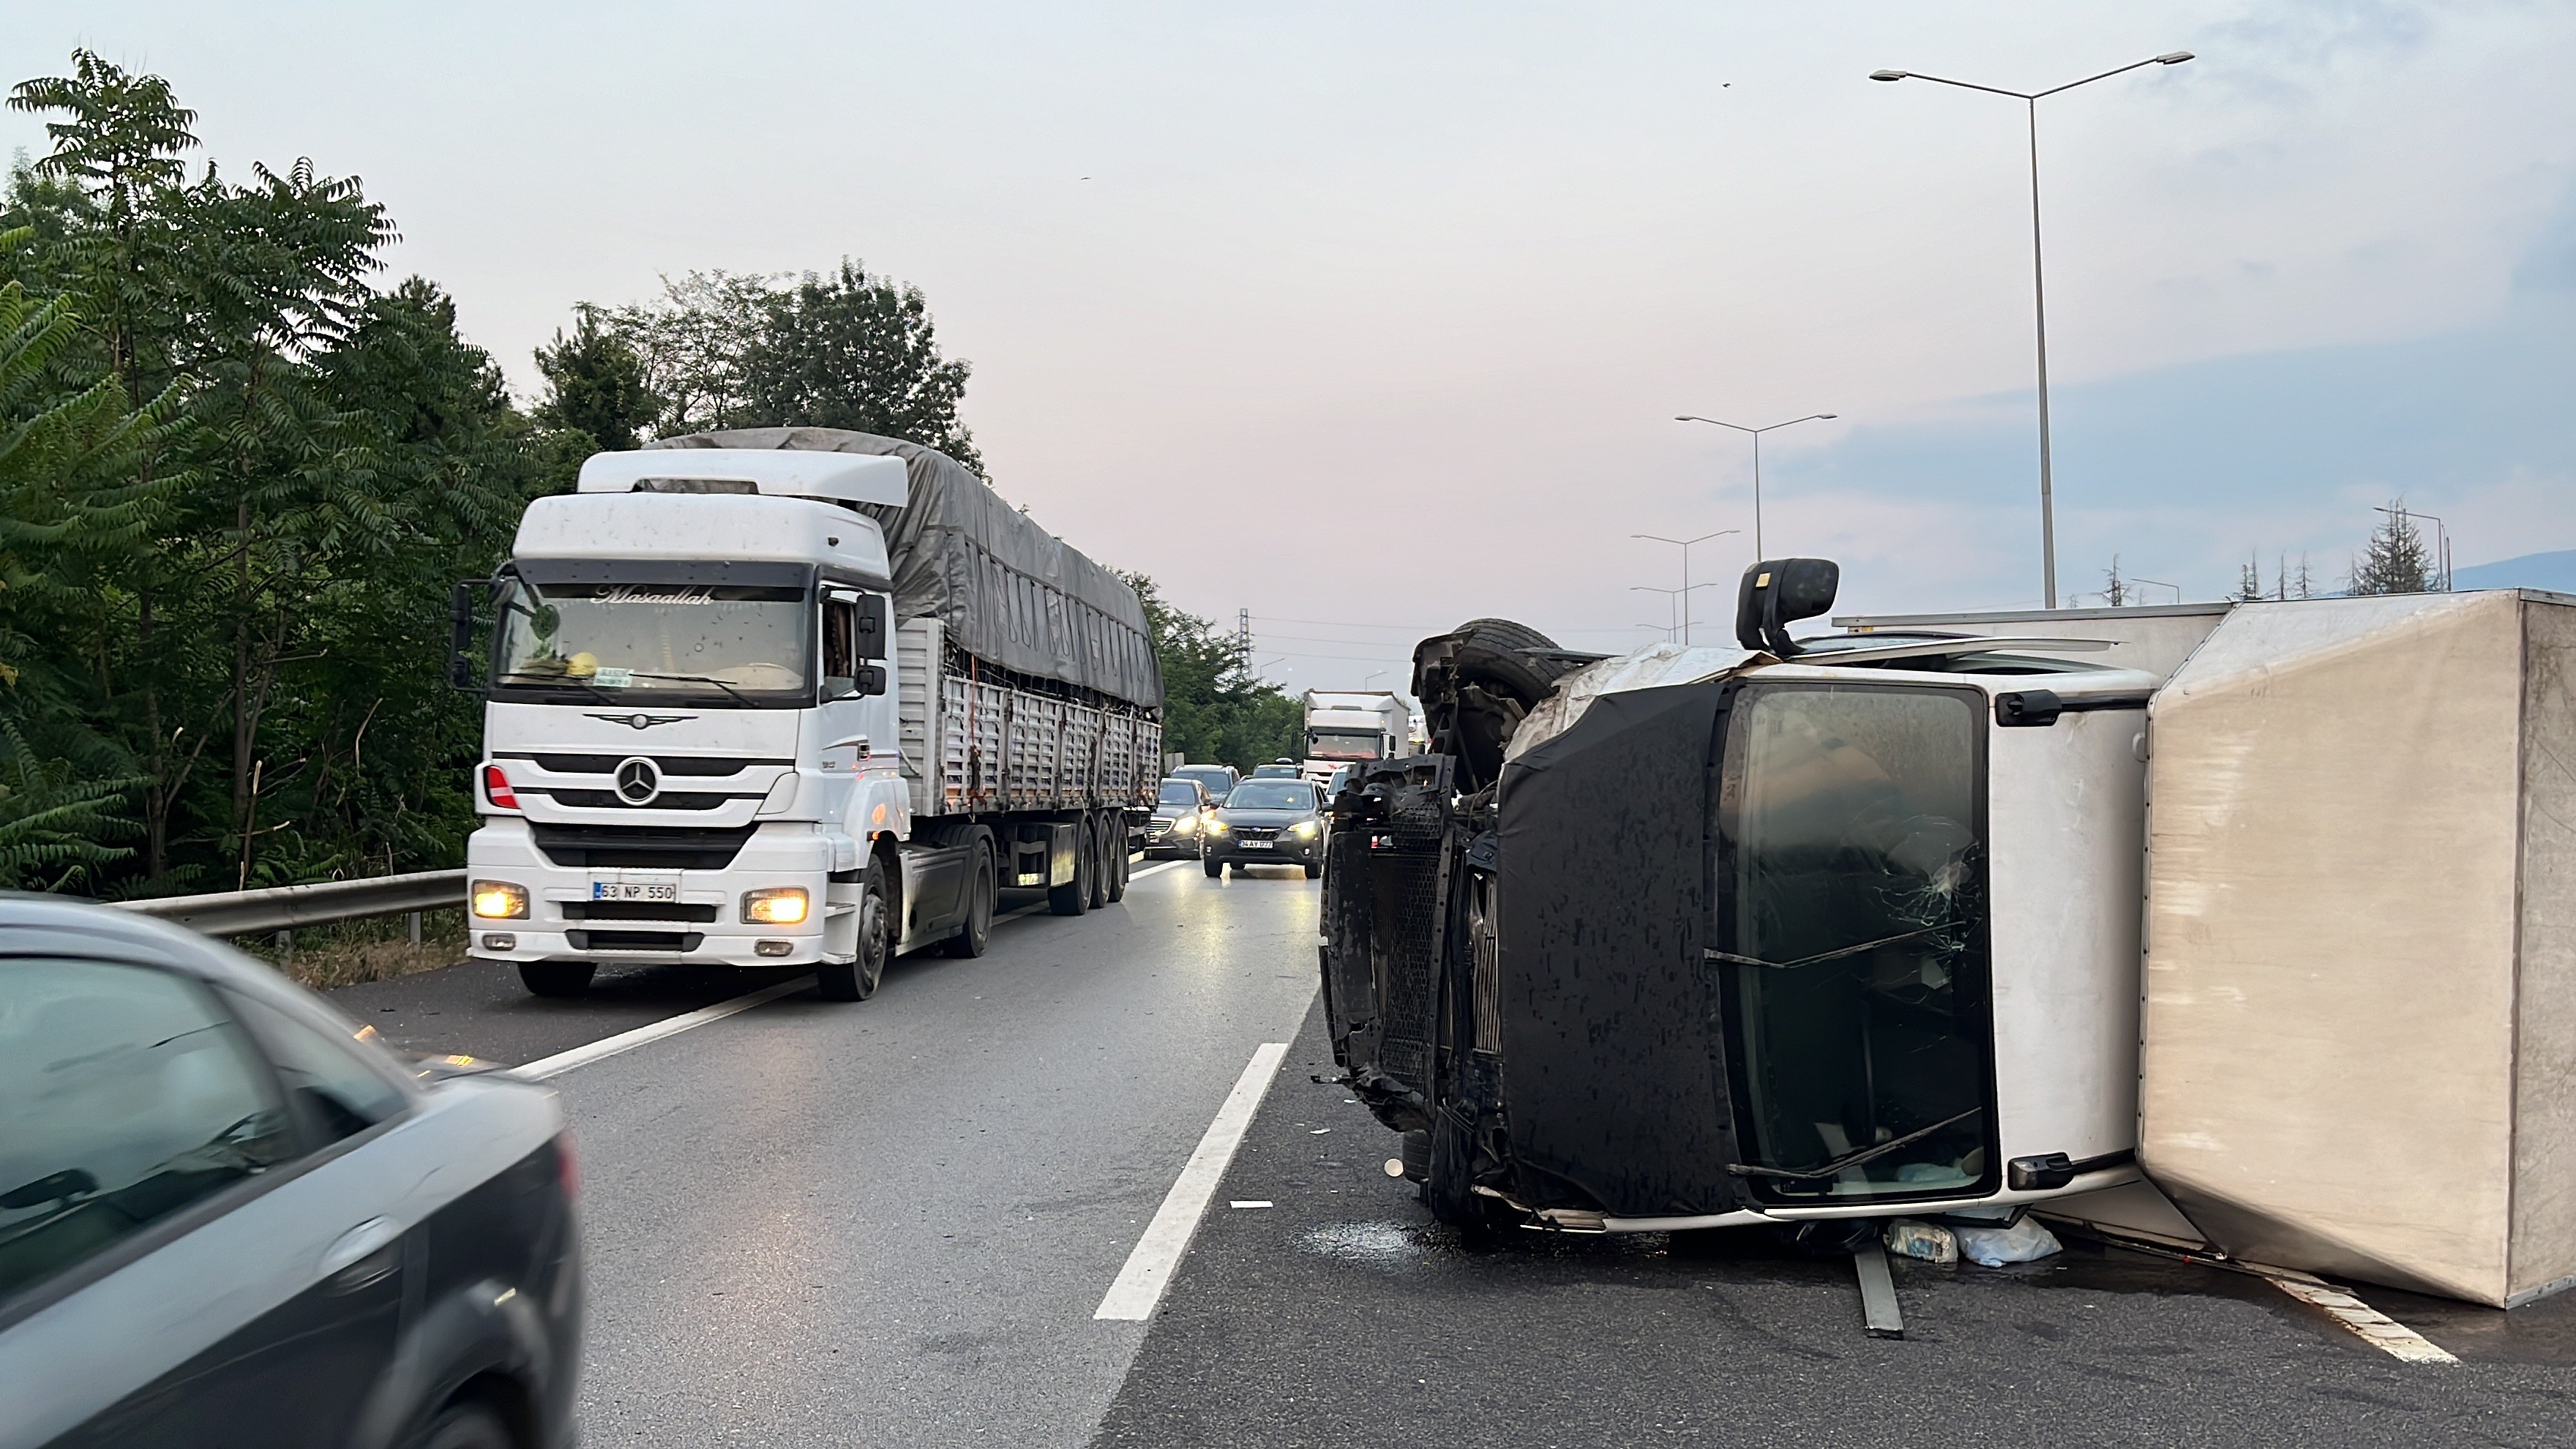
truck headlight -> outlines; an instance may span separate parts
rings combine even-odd
[[[493,919],[525,919],[528,915],[528,895],[525,887],[512,883],[489,880],[477,880],[472,883],[469,894],[472,914],[478,918]]]
[[[741,920],[750,924],[789,925],[801,923],[808,917],[809,893],[802,887],[775,887],[745,892],[741,899]]]

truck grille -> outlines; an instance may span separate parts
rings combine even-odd
[[[754,767],[792,765],[795,761],[786,759],[677,756],[672,757],[648,756],[665,777],[726,777]],[[631,755],[607,754],[541,754],[501,755],[495,757],[528,759],[551,773],[609,775]]]
[[[710,904],[686,904],[646,901],[568,901],[559,903],[563,918],[572,921],[632,921],[666,923],[711,923],[717,918],[718,908]]]
[[[723,829],[629,826],[572,826],[530,822],[533,843],[556,866],[566,868],[631,868],[677,870],[719,870],[729,867],[756,830],[756,826]]]
[[[596,809],[704,810],[717,809],[734,800],[764,798],[758,794],[726,794],[702,792],[664,792],[640,807],[620,798],[614,791],[554,788],[548,792],[557,805],[573,808]],[[521,786],[523,792],[536,793],[539,787]]]
[[[660,951],[683,953],[696,949],[703,940],[703,933],[632,930],[576,930],[566,931],[567,942],[577,951]]]

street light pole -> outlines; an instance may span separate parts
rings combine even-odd
[[[2045,607],[2057,608],[2053,518],[2053,483],[2045,328],[2044,283],[2036,122],[2036,100],[2150,65],[2177,65],[2195,58],[2191,52],[2177,50],[2036,93],[2024,93],[1908,71],[1884,69],[1871,73],[1870,79],[1888,82],[1916,79],[2021,99],[2026,103],[2031,180],[2040,486]]]
[[[1739,533],[1737,529],[1725,529],[1702,535],[1689,540],[1677,540],[1654,535],[1632,534],[1632,538],[1664,542],[1677,545],[1682,549],[1683,588],[1674,592],[1685,597],[1681,620],[1681,642],[1686,646],[1690,641],[1690,622],[1686,596],[1693,587],[1689,579],[1689,547],[1716,537]]]
[[[1753,493],[1756,551],[1757,562],[1764,558],[1760,486],[1761,438],[1763,433],[1810,420],[1829,420],[1838,417],[1836,413],[1820,413],[1758,428],[1695,415],[1676,415],[1676,421],[1698,421],[1750,434],[1753,440]]]

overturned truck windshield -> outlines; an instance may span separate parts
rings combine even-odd
[[[1517,624],[1481,619],[1418,647],[1414,684],[1433,734],[1427,755],[1359,764],[1336,802],[1324,912],[1326,1007],[1337,1056],[1358,1096],[1403,1139],[1401,1163],[1437,1214],[1453,1223],[1645,1228],[1979,1196],[1999,1187],[1986,911],[1986,698],[1977,688],[1932,678],[1780,667],[1783,649],[1664,651],[1651,687],[1559,691],[1587,661]]]

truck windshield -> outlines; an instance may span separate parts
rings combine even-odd
[[[1742,1162],[1734,1169],[1768,1200],[1952,1194],[1971,1190],[1993,1175],[1988,1087],[1991,1071],[1983,891],[1981,717],[1975,696],[1947,690],[1788,684],[1748,687],[1733,706],[1720,795],[1721,882],[1732,897],[1718,934]]]
[[[1307,757],[1311,759],[1338,760],[1375,760],[1381,758],[1383,737],[1375,731],[1316,728],[1308,731]]]
[[[793,587],[596,583],[537,583],[517,578],[499,605],[494,684],[505,694],[517,690],[590,698],[695,703],[709,706],[792,705],[811,702],[807,665],[813,612],[803,589]]]

